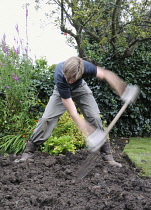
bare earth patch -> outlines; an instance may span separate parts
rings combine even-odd
[[[79,166],[86,158],[89,153],[85,150],[77,151],[77,154],[69,154],[58,156],[52,156],[38,152],[35,153],[34,162],[20,163],[16,163],[13,161],[17,158],[12,155],[8,157],[0,156],[0,209],[5,210],[52,210],[129,210],[151,210],[151,179],[139,176],[138,173],[139,169],[134,168],[126,156],[122,152],[125,145],[125,139],[116,139],[116,143],[112,145],[113,153],[115,160],[121,162],[123,166],[122,168],[116,168],[105,165],[99,159],[94,169],[83,179],[76,179],[75,174]]]

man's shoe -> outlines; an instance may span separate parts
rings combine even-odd
[[[25,148],[24,153],[34,153],[36,151],[37,147],[38,146],[33,143],[34,142],[28,141]]]
[[[104,162],[105,163],[106,163],[112,166],[118,167],[122,167],[122,164],[117,162],[114,160],[112,155],[104,155],[102,158]]]
[[[27,153],[28,152],[24,152],[22,155],[21,159],[17,159],[13,162],[23,162],[27,161],[31,162],[35,161],[33,159],[34,154],[29,152]]]
[[[32,162],[34,161],[33,158],[35,150],[36,152],[37,147],[38,146],[33,143],[34,142],[28,141],[25,148],[24,153],[22,155],[21,159],[16,159],[15,162],[23,162],[27,161]]]

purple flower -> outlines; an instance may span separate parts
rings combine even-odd
[[[9,49],[6,45],[6,43],[2,42],[2,46],[3,52],[7,54],[8,56],[9,54]]]
[[[3,69],[4,68],[4,64],[1,62],[0,61],[0,65]]]
[[[17,50],[17,54],[20,54],[20,47],[18,47]]]
[[[28,55],[28,48],[25,48],[25,54]]]
[[[8,89],[12,88],[10,86],[6,86],[7,90]]]
[[[4,53],[8,53],[9,51],[9,49],[6,45],[3,49]]]
[[[6,45],[6,35],[4,33],[2,41],[2,48],[3,52],[7,54],[8,56],[10,54],[9,49]]]
[[[20,100],[20,103],[24,102]]]
[[[6,39],[6,35],[4,33],[3,37],[4,43]]]
[[[20,47],[15,48],[17,49],[13,48],[15,53],[18,54],[20,54]]]
[[[26,17],[28,17],[28,8],[26,4]]]
[[[3,39],[2,42],[2,48],[6,46],[6,43]]]
[[[17,81],[20,79],[16,76],[12,76],[12,80],[13,79]]]
[[[19,80],[18,76],[16,76],[13,72],[12,74],[12,79],[17,80],[15,81]]]
[[[17,23],[15,27],[17,32],[19,35],[19,30],[18,25]]]
[[[2,47],[5,47],[6,45],[6,35],[4,33],[2,41]]]

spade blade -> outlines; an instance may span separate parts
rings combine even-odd
[[[82,179],[83,178],[94,168],[96,164],[98,159],[100,159],[100,154],[97,152],[93,153],[90,153],[86,159],[81,165],[77,171],[76,175],[78,179]]]

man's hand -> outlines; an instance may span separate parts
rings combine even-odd
[[[102,69],[101,67],[97,67],[97,74],[96,76],[97,78],[105,80],[110,86],[119,96],[121,96],[127,86],[127,84],[117,75],[111,71],[110,70]]]
[[[140,92],[140,88],[136,85],[127,85],[127,88],[126,86],[125,90],[121,96],[121,99],[125,102],[134,103],[137,99],[138,96]]]
[[[121,98],[124,102],[134,103],[139,95],[140,89],[137,85],[128,85],[117,75],[109,70],[105,70],[100,67],[97,67],[97,78],[106,80],[108,83],[116,92]]]
[[[62,99],[62,101],[65,107],[73,120],[77,126],[84,136],[85,137],[86,137],[92,133],[97,128],[95,128],[83,119],[81,117],[78,113],[75,105],[72,99],[73,98],[70,98],[66,99]]]

